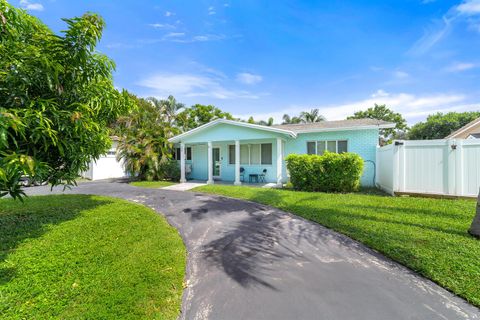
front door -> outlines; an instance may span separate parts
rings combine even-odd
[[[213,164],[212,162],[213,168],[213,178],[216,179],[220,179],[221,169],[221,164],[220,149],[219,147],[215,147],[212,149],[213,159]]]

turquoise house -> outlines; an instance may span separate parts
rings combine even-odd
[[[288,175],[284,159],[289,154],[322,154],[326,151],[335,152],[353,152],[359,154],[365,161],[365,167],[361,182],[363,186],[374,186],[376,152],[380,129],[393,128],[395,124],[372,119],[358,119],[299,124],[292,124],[265,126],[230,120],[218,119],[169,139],[175,146],[174,158],[180,162],[181,174],[181,183],[188,179],[203,180],[210,184],[216,181],[228,181],[238,185],[244,182],[265,182],[280,185],[288,181]]]

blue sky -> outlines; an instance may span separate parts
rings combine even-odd
[[[158,1],[137,0],[133,1],[91,0],[78,1],[56,0],[23,0],[10,2],[27,10],[40,18],[56,32],[66,28],[60,18],[78,16],[87,11],[99,13],[106,20],[107,26],[98,49],[116,61],[115,84],[141,96],[165,97],[171,94],[188,105],[196,103],[212,104],[243,118],[253,115],[257,121],[272,116],[279,122],[284,113],[293,114],[317,107],[328,120],[343,119],[355,111],[365,109],[375,103],[385,103],[405,116],[410,124],[423,120],[429,113],[437,112],[480,110],[480,0],[447,1],[433,0],[377,1]]]

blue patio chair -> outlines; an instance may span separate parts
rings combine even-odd
[[[265,177],[266,177],[267,169],[263,169],[262,173],[259,176],[259,182],[264,182],[264,183],[266,182]]]
[[[244,167],[240,167],[240,178],[241,182],[244,182],[245,176],[245,171]]]

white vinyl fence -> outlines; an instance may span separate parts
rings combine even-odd
[[[480,188],[480,140],[450,139],[452,140],[432,140],[396,141],[392,144],[377,149],[376,185],[391,194],[398,192],[466,196],[477,196]]]

